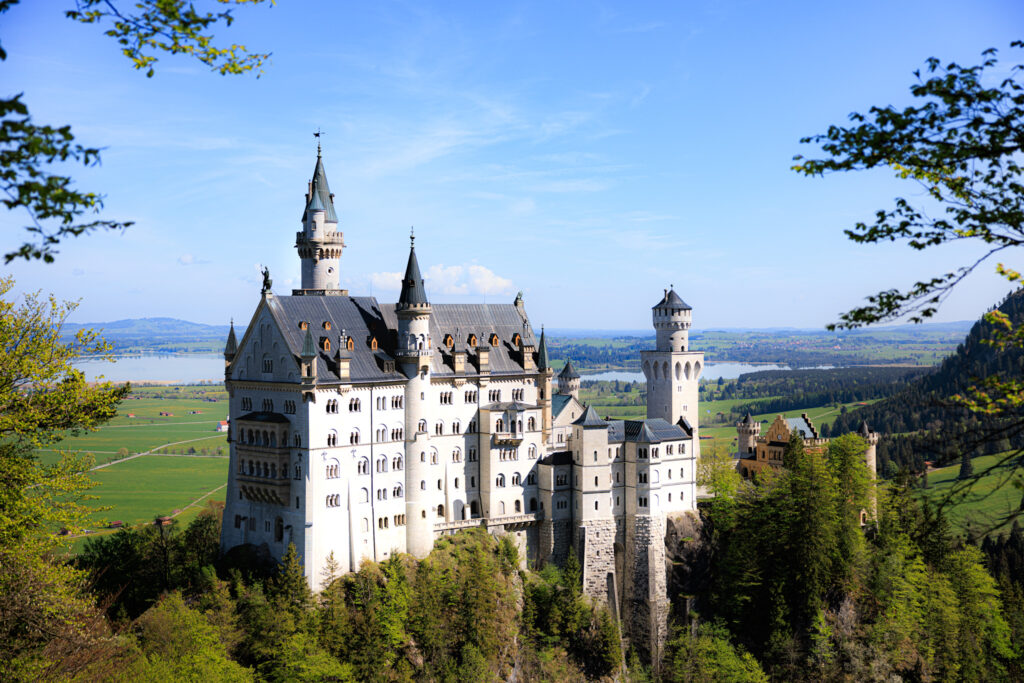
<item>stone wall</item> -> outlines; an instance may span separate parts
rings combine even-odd
[[[584,521],[576,530],[576,547],[581,557],[581,565],[583,577],[583,593],[602,603],[614,603],[615,597],[612,591],[615,584],[614,580],[615,568],[615,559],[614,546],[616,534],[616,524],[614,519]]]
[[[667,595],[665,545],[665,518],[658,516],[638,515],[627,521],[625,552],[624,598],[623,602],[624,630],[631,644],[645,661],[658,664],[667,636],[667,622],[669,607]]]

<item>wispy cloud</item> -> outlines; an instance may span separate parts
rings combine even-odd
[[[487,267],[477,264],[450,265],[436,264],[427,269],[424,274],[425,284],[428,290],[428,295],[440,294],[445,295],[492,295],[511,293],[514,284],[510,279],[499,276]],[[387,292],[396,292],[400,290],[402,274],[396,272],[378,272],[370,274],[370,280],[375,290]]]

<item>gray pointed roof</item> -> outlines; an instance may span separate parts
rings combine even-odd
[[[752,417],[750,413],[748,411],[742,420],[741,423],[745,425],[749,425],[753,423]]]
[[[674,289],[669,289],[658,303],[651,308],[667,308],[677,310],[692,310],[692,307],[682,300],[680,296],[676,293]]]
[[[871,432],[866,420],[862,420],[858,433],[862,436],[869,436]]]
[[[587,407],[581,416],[572,423],[585,428],[596,427],[602,427],[607,428],[608,423],[599,416],[592,406],[587,406]]]
[[[422,305],[426,305],[429,303],[426,295],[425,288],[416,257],[414,246],[411,247],[405,275],[402,281],[401,293],[398,302],[399,306]]]
[[[228,337],[224,351],[224,354],[226,358],[234,356],[237,352],[237,341],[235,332],[232,321]]]
[[[323,209],[326,213],[325,220],[328,222],[337,223],[338,219],[334,207],[332,195],[330,191],[321,157],[318,151],[317,161],[315,166],[311,186],[311,196],[306,209]],[[307,217],[305,209],[301,220],[304,222]],[[314,206],[315,201],[320,203],[319,207]]]
[[[309,328],[307,327],[301,351],[301,357],[306,358],[311,358],[316,357],[318,353]]]
[[[565,379],[577,379],[581,377],[576,371],[572,364],[571,359],[566,361],[566,363],[561,372],[559,373],[558,377]]]
[[[537,364],[539,369],[546,370],[549,368],[549,363],[548,354],[544,329],[542,327],[542,332],[539,343],[538,358]]]

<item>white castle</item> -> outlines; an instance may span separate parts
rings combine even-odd
[[[698,442],[698,383],[704,355],[687,347],[692,309],[671,289],[652,309],[657,349],[641,353],[647,384],[647,420],[604,420],[578,400],[580,377],[568,362],[554,384],[543,330],[538,341],[520,294],[512,304],[434,304],[429,301],[412,244],[397,304],[386,304],[339,289],[339,266],[344,244],[319,149],[296,242],[301,262],[301,287],[287,296],[274,295],[266,272],[262,297],[240,342],[232,327],[225,350],[225,383],[230,399],[230,463],[221,548],[252,544],[279,558],[294,542],[314,590],[329,555],[346,571],[355,571],[364,560],[382,561],[397,552],[425,558],[437,537],[473,526],[512,536],[529,563],[562,562],[571,548],[580,557],[586,594],[609,604],[629,638],[654,658],[664,642],[668,609],[664,541],[666,516],[695,510]]]

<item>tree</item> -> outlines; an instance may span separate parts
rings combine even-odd
[[[31,293],[18,303],[8,296],[14,285],[12,277],[0,278],[0,512],[0,677],[9,679],[44,678],[49,666],[65,671],[89,664],[81,653],[96,637],[93,608],[84,593],[84,575],[49,558],[63,537],[55,535],[59,530],[80,531],[87,520],[90,457],[64,452],[55,464],[41,463],[34,449],[56,443],[66,435],[94,429],[115,414],[117,405],[127,392],[129,386],[116,387],[108,383],[91,385],[72,364],[81,353],[103,354],[110,348],[92,332],[80,332],[70,341],[61,340],[61,326],[75,306]]]
[[[1019,81],[1024,65],[1018,64],[1008,70],[1009,76],[1000,77],[995,48],[983,52],[984,61],[978,66],[944,65],[935,57],[926,60],[926,79],[919,70],[910,92],[923,103],[900,110],[891,106],[870,108],[868,115],[851,113],[852,127],[830,126],[826,133],[802,138],[800,142],[819,144],[828,157],[810,160],[796,155],[793,170],[811,177],[834,172],[890,168],[898,178],[916,181],[943,212],[935,218],[926,208],[897,197],[894,208],[877,211],[872,225],[860,221],[845,234],[857,243],[904,241],[915,250],[966,240],[981,242],[988,249],[980,259],[952,271],[917,283],[905,291],[889,289],[868,297],[868,304],[845,313],[828,329],[853,328],[906,315],[915,323],[933,316],[944,297],[982,262],[1006,248],[1024,245],[1024,177],[1018,158],[1024,147],[1024,85]],[[999,84],[989,88],[985,83],[994,76]],[[1014,41],[1010,48],[1024,48],[1024,41]],[[1015,281],[1021,275],[1000,269]]]
[[[100,163],[100,150],[77,144],[69,126],[36,125],[20,94],[0,100],[0,188],[5,196],[2,201],[8,210],[27,212],[29,238],[18,248],[3,255],[6,263],[16,259],[53,261],[61,240],[100,230],[122,230],[131,226],[133,222],[94,218],[103,208],[103,198],[98,193],[74,189],[72,178],[50,170],[72,162],[94,167]],[[261,69],[270,54],[247,52],[244,46],[217,47],[209,30],[218,25],[230,26],[234,19],[230,10],[201,13],[184,0],[134,0],[130,10],[111,0],[75,0],[74,9],[64,12],[68,18],[86,24],[95,24],[107,27],[104,33],[115,40],[136,69],[145,70],[148,78],[153,76],[158,54],[185,55],[196,59],[220,74],[239,74]],[[0,0],[0,15],[9,10],[20,0]],[[224,4],[259,4],[266,0],[218,0]],[[0,61],[6,60],[6,52],[0,47]]]

